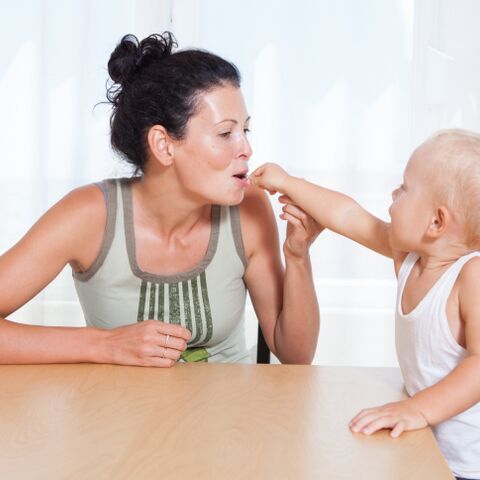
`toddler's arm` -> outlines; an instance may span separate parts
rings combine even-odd
[[[354,200],[343,194],[311,183],[305,180],[288,175],[280,166],[272,163],[267,163],[254,171],[250,177],[252,183],[272,193],[280,192],[285,195],[279,199],[284,203],[297,205],[315,219],[318,223],[331,230],[355,241],[383,255],[393,258],[393,253],[390,246],[388,233],[390,225],[369,213]]]
[[[434,385],[419,392],[409,399],[369,409],[363,410],[351,421],[350,426],[353,431],[368,434],[372,433],[383,428],[392,428],[391,435],[395,437],[407,430],[414,430],[428,425],[435,425],[468,409],[480,401],[480,302],[478,302],[478,286],[480,282],[480,258],[476,257],[470,260],[463,268],[458,278],[459,286],[459,299],[460,315],[465,327],[465,338],[468,355],[461,363],[444,378]]]

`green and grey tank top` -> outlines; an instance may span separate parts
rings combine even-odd
[[[107,222],[100,252],[90,269],[81,273],[73,273],[74,282],[86,321],[88,326],[108,329],[151,319],[183,325],[193,333],[181,358],[185,361],[232,362],[247,362],[251,361],[245,342],[244,319],[246,289],[243,279],[246,263],[240,226],[239,207],[212,206],[210,239],[205,257],[190,271],[166,276],[149,273],[141,270],[137,264],[133,220],[131,183],[128,179],[104,180],[97,185],[104,191],[107,208]]]

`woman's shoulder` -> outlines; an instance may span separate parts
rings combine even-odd
[[[244,199],[240,205],[240,220],[242,232],[247,257],[248,259],[257,247],[267,242],[269,238],[275,238],[278,234],[274,213],[269,199],[266,193],[261,189],[255,186],[251,185],[246,188]]]
[[[96,220],[97,221],[106,220],[107,209],[106,205],[105,194],[99,184],[93,183],[77,187],[69,192],[50,209],[60,216],[74,214],[74,219],[77,223],[82,220],[87,220],[87,223],[91,223]]]
[[[92,183],[78,187],[69,192],[45,214],[50,216],[52,222],[60,228],[69,230],[74,253],[71,264],[75,271],[82,271],[89,267],[95,258],[101,245],[107,220],[107,206],[105,192],[100,184]]]
[[[104,182],[92,183],[83,185],[75,188],[66,194],[62,200],[63,201],[76,203],[80,206],[87,204],[93,205],[103,199],[102,185],[106,185],[107,181],[102,181]]]
[[[253,220],[258,219],[265,215],[269,215],[272,210],[270,202],[265,191],[253,185],[249,185],[246,189],[243,201],[240,205],[240,213],[245,217]]]

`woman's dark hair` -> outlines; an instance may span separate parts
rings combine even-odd
[[[207,51],[193,49],[171,52],[178,46],[174,37],[169,31],[162,34],[153,34],[140,41],[133,35],[124,36],[111,55],[108,64],[108,72],[113,82],[107,90],[107,99],[112,104],[113,110],[110,121],[112,147],[135,167],[135,174],[144,171],[147,149],[146,136],[150,127],[154,125],[162,125],[172,137],[178,140],[184,137],[188,120],[196,111],[199,95],[216,87],[228,84],[240,87],[240,74],[235,65]]]

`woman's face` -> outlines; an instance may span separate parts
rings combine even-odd
[[[249,120],[241,90],[231,85],[225,85],[200,95],[197,113],[191,117],[187,124],[186,136],[175,147],[175,168],[181,185],[191,194],[197,197],[200,201],[213,204],[234,205],[242,202],[247,184],[248,162],[252,152],[247,136]]]

